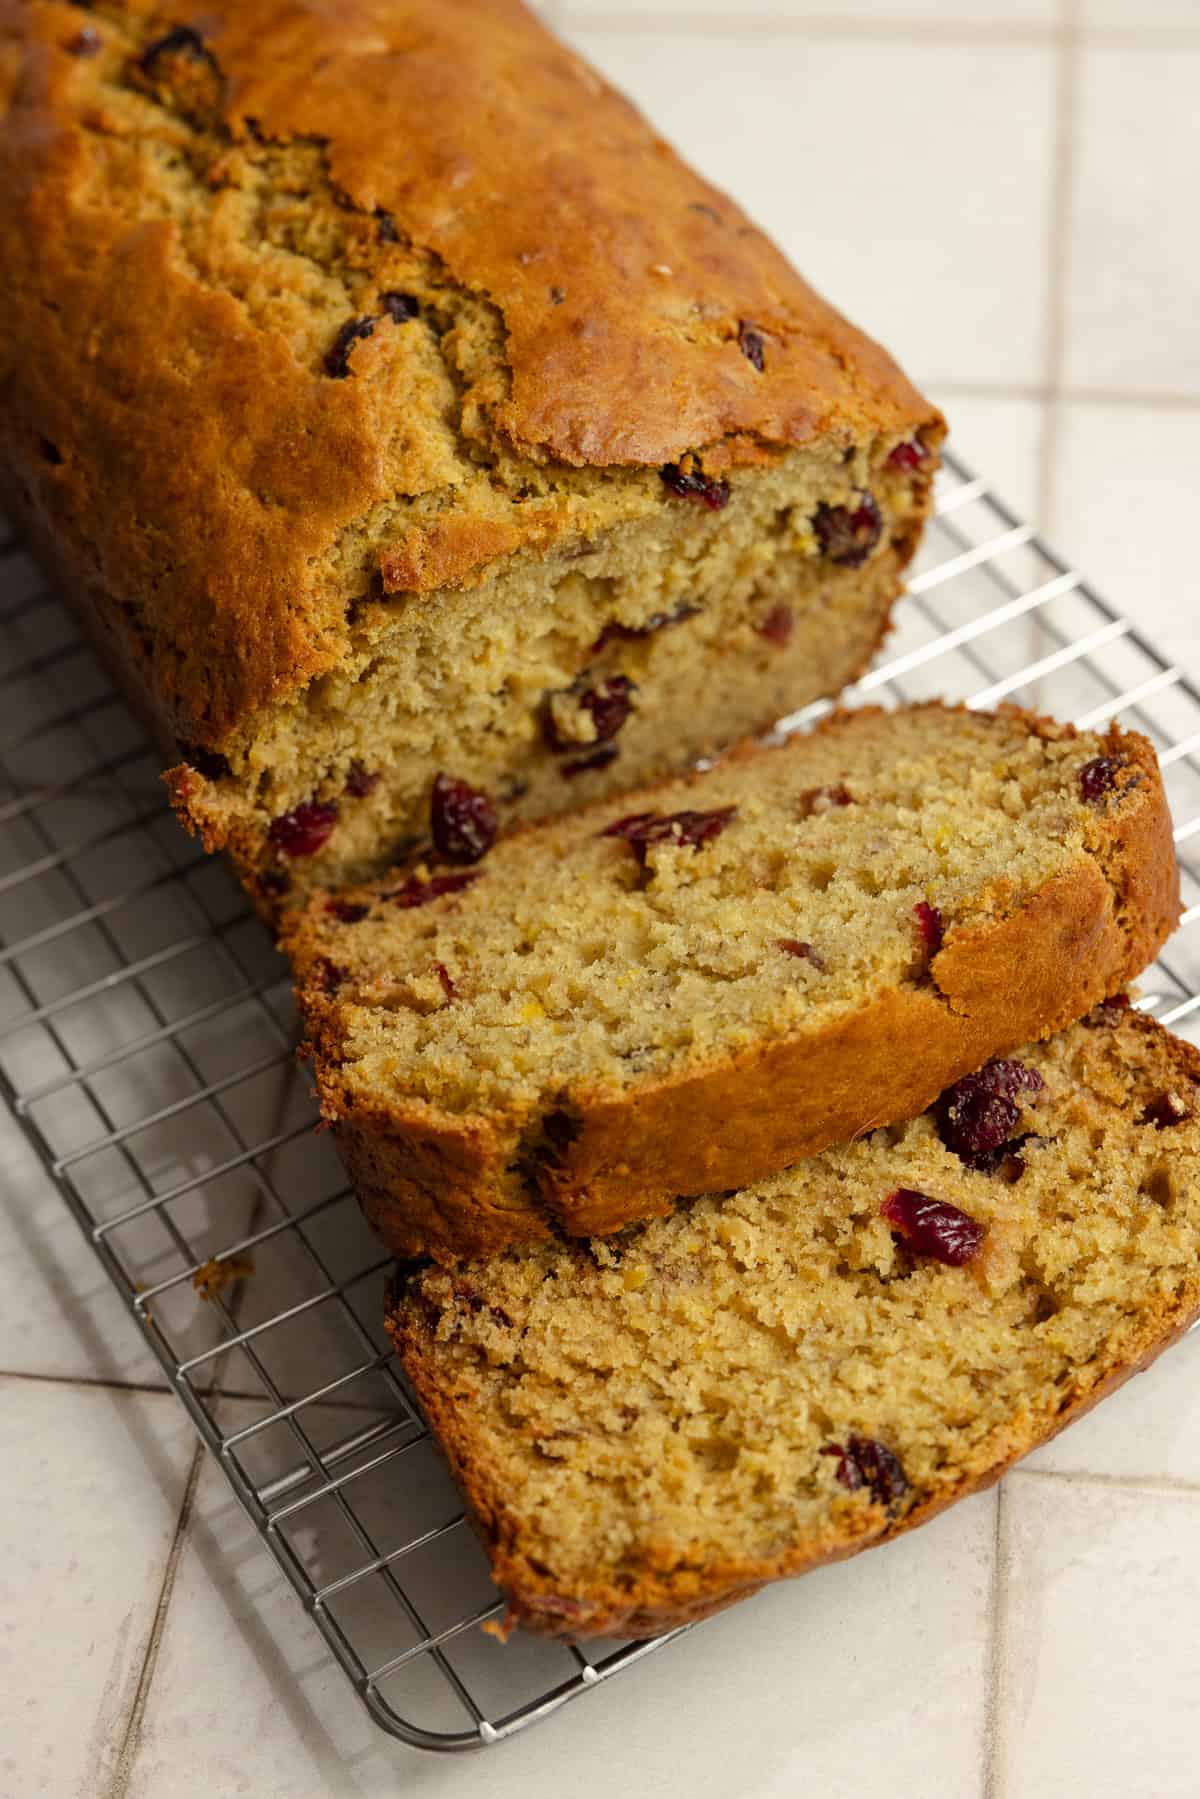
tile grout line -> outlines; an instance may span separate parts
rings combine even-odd
[[[636,36],[666,35],[703,40],[737,40],[750,44],[774,37],[808,37],[824,41],[840,39],[850,42],[904,43],[918,46],[1043,48],[1054,45],[1063,36],[1061,26],[1032,24],[1013,26],[999,20],[972,25],[933,18],[900,20],[844,17],[835,13],[804,15],[763,11],[746,14],[735,11],[709,13],[587,10],[561,0],[546,16],[563,29]]]
[[[178,1401],[178,1394],[166,1380],[159,1384],[98,1376],[66,1375],[20,1370],[0,1369],[0,1381],[20,1381],[85,1390],[158,1396]],[[337,1410],[379,1413],[389,1410],[385,1405],[362,1400],[309,1398],[303,1394],[284,1398],[284,1404],[317,1407],[327,1406]],[[226,1388],[219,1385],[202,1389],[204,1400],[212,1404],[227,1401],[267,1405],[271,1403],[266,1394],[245,1389]]]
[[[1079,34],[1079,0],[1060,0],[1063,35],[1057,57],[1055,104],[1055,140],[1048,228],[1048,276],[1045,358],[1045,394],[1038,467],[1038,506],[1042,528],[1053,533],[1062,402],[1062,382],[1065,362],[1067,290],[1070,272],[1070,233],[1075,174],[1076,129],[1078,120]]]
[[[0,1369],[0,1380],[13,1380],[105,1391],[151,1394],[174,1397],[165,1377],[161,1382],[127,1380],[122,1378],[88,1375],[72,1375],[22,1370]]]
[[[188,1539],[198,1486],[206,1455],[204,1444],[199,1441],[195,1447],[167,1560],[136,1688],[125,1723],[112,1777],[102,1799],[125,1799],[140,1746],[146,1707],[157,1667],[166,1620],[174,1593],[183,1551]]]
[[[754,40],[772,36],[809,36],[817,39],[872,40],[882,43],[935,44],[958,48],[985,45],[1024,48],[1052,48],[1077,34],[1073,25],[1011,25],[999,19],[973,24],[918,17],[892,20],[868,17],[848,18],[835,13],[805,15],[764,10],[744,14],[734,10],[701,14],[677,12],[589,10],[574,0],[551,0],[540,11],[547,21],[562,29],[637,36],[666,35],[697,38]],[[1167,26],[1143,32],[1134,28],[1084,26],[1078,33],[1092,46],[1115,50],[1200,50],[1200,28]]]
[[[981,1791],[982,1799],[1004,1799],[1006,1663],[1007,1658],[1009,1558],[1005,1520],[1006,1480],[997,1483],[992,1577],[989,1599],[989,1648],[987,1661]]]
[[[1081,1470],[1064,1470],[1049,1468],[1019,1467],[1011,1471],[1008,1478],[1050,1481],[1068,1484],[1083,1484],[1132,1493],[1142,1492],[1171,1493],[1200,1498],[1200,1481],[1169,1475],[1152,1476],[1119,1475]]]
[[[924,374],[921,378],[924,386],[930,390],[952,396],[989,399],[1047,402],[1053,395],[1063,402],[1071,404],[1118,407],[1127,406],[1145,410],[1184,411],[1200,410],[1200,392],[1174,394],[1163,391],[1129,389],[1125,390],[1060,384],[1055,388],[1045,382],[1018,383],[967,379]]]

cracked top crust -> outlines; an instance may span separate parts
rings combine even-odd
[[[671,503],[657,470],[693,454],[712,478],[771,461],[823,438],[849,443],[940,432],[940,422],[886,355],[818,298],[732,203],[685,168],[636,111],[512,0],[457,0],[453,7],[388,0],[213,0],[200,14],[138,0],[83,8],[52,0],[0,0],[0,250],[9,304],[0,359],[0,477],[33,536],[108,615],[106,626],[180,738],[220,748],[254,715],[341,660],[356,624],[389,593],[415,594],[476,577],[491,561],[584,540]]]

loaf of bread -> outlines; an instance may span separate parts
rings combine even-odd
[[[199,9],[162,0],[0,0],[0,257],[6,296],[0,347],[0,492],[173,752],[170,787],[180,815],[212,848],[226,847],[264,912],[389,866],[429,839],[437,773],[480,789],[487,833],[511,818],[552,813],[691,760],[847,683],[871,658],[926,516],[943,422],[883,353],[816,296],[732,202],[687,170],[635,110],[513,0],[212,0]]]
[[[986,1484],[1159,1354],[1200,1311],[1200,1053],[1113,1002],[1054,1039],[957,1083],[927,1116],[833,1150],[745,1191],[712,1198],[608,1240],[537,1247],[450,1271],[431,1267],[397,1280],[388,1322],[402,1362],[465,1494],[509,1603],[509,1621],[552,1636],[648,1636],[716,1610],[762,1585],[885,1540]]]
[[[716,766],[514,833],[474,868],[422,867],[312,902],[285,922],[321,1103],[370,1219],[397,1255],[477,1256],[551,1233],[600,1234],[671,1207],[677,1197],[747,1185],[833,1143],[919,1112],[953,1078],[1068,1023],[1145,967],[1177,919],[1178,885],[1169,818],[1152,746],[1138,735],[1080,733],[1011,709],[994,716],[932,705],[845,713],[806,738],[735,752]]]

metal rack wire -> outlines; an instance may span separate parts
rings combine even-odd
[[[517,1636],[503,1648],[477,1628],[501,1606],[456,1495],[387,1348],[379,1317],[384,1258],[363,1225],[327,1139],[316,1136],[307,1080],[295,1067],[286,970],[224,867],[200,857],[165,811],[155,755],[55,598],[0,526],[0,1087],[245,1510],[376,1722],[407,1743],[451,1751],[499,1742],[668,1642],[570,1647]],[[982,707],[1010,697],[1090,725],[1117,715],[1155,740],[1169,786],[1183,871],[1184,927],[1143,982],[1143,1003],[1180,1030],[1200,1023],[1200,868],[1188,858],[1200,832],[1200,691],[953,459],[939,485],[939,509],[882,665],[857,685],[851,700],[957,696]],[[819,705],[784,722],[793,727],[819,716]]]

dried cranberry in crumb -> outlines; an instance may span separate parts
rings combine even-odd
[[[602,743],[587,754],[560,764],[558,772],[566,779],[573,779],[583,774],[605,768],[615,761],[620,753],[617,745],[610,743]]]
[[[463,891],[479,878],[479,871],[454,874],[433,875],[428,881],[413,876],[400,887],[380,896],[403,909],[410,909],[423,906],[441,897]]]
[[[326,902],[325,911],[342,923],[349,925],[360,922],[369,915],[369,905],[334,899]]]
[[[68,53],[80,58],[89,58],[99,53],[103,46],[103,40],[99,32],[90,25],[82,28],[66,42],[65,47]]]
[[[914,1254],[931,1258],[949,1266],[963,1266],[977,1255],[986,1234],[986,1228],[954,1205],[931,1198],[916,1190],[900,1188],[890,1194],[880,1208],[881,1214],[903,1237]]]
[[[347,969],[337,965],[327,958],[321,958],[317,963],[315,969],[317,983],[321,990],[328,995],[336,994],[347,974]]]
[[[138,58],[138,66],[147,74],[153,73],[154,67],[160,58],[168,55],[181,54],[195,58],[212,59],[202,37],[196,30],[186,26],[177,26],[147,46]]]
[[[731,492],[728,482],[708,478],[698,471],[684,470],[677,464],[672,463],[664,466],[660,472],[662,481],[669,491],[678,497],[692,499],[712,510],[721,510],[728,504]]]
[[[673,815],[660,816],[653,813],[630,815],[611,824],[601,835],[622,837],[629,842],[639,863],[646,866],[648,848],[652,844],[666,842],[699,848],[720,834],[738,813],[736,805],[706,811],[685,810]]]
[[[1085,1028],[1094,1029],[1107,1025],[1115,1025],[1118,1021],[1121,1013],[1130,1009],[1130,1003],[1127,993],[1119,992],[1099,1002],[1081,1021]]]
[[[791,609],[785,605],[778,605],[770,610],[756,627],[757,633],[780,648],[786,646],[792,637],[794,625],[794,618]]]
[[[496,815],[488,795],[441,771],[434,780],[431,801],[431,826],[434,843],[439,855],[451,863],[469,864],[480,860],[491,846],[497,831]]]
[[[743,354],[758,372],[763,372],[765,368],[765,347],[762,335],[743,320],[739,327],[738,344]]]
[[[873,1439],[852,1434],[845,1445],[829,1444],[822,1449],[821,1454],[837,1457],[837,1478],[843,1486],[852,1491],[866,1485],[877,1503],[891,1507],[908,1489],[909,1482],[899,1458],[883,1444]]]
[[[615,737],[629,718],[636,686],[625,675],[615,675],[582,692],[578,698],[579,710],[590,712],[595,730],[595,741],[603,743]],[[543,715],[544,734],[549,747],[557,751],[571,750],[577,747],[576,743],[559,735],[553,714],[548,706]]]
[[[350,765],[345,782],[345,791],[355,797],[365,797],[375,790],[381,779],[379,771],[369,772],[357,758]]]
[[[807,961],[820,972],[825,966],[824,959],[814,948],[811,943],[801,940],[784,938],[777,940],[777,947],[790,956]]]
[[[916,470],[927,458],[929,453],[926,447],[918,439],[900,443],[894,448],[886,459],[886,466],[895,469]]]
[[[434,967],[448,1002],[453,1002],[457,995],[457,990],[453,979],[443,963],[437,962]]]
[[[878,544],[883,532],[882,518],[874,499],[868,494],[853,508],[841,506],[832,507],[823,502],[819,504],[812,523],[823,553],[830,561],[840,566],[854,567],[862,564]]]
[[[542,1159],[554,1163],[559,1163],[567,1149],[581,1134],[581,1126],[578,1120],[562,1109],[548,1113],[543,1120],[543,1131],[547,1141],[541,1152]]]
[[[397,324],[408,322],[419,315],[420,308],[418,300],[413,295],[397,291],[390,291],[380,294],[380,304],[384,312]]]
[[[917,903],[913,909],[923,943],[930,956],[937,954],[943,945],[944,937],[943,919],[940,910],[923,901]]]
[[[230,764],[225,756],[219,752],[179,740],[178,745],[179,753],[197,772],[206,778],[215,780],[227,777],[231,772]]]
[[[987,1063],[980,1072],[963,1077],[945,1090],[934,1105],[934,1117],[941,1142],[968,1166],[986,1172],[995,1168],[1009,1146],[1020,1111],[1015,1099],[1019,1092],[1038,1093],[1045,1087],[1040,1073],[1016,1060],[1002,1059]]]
[[[853,804],[853,796],[843,784],[822,786],[804,791],[798,796],[796,814],[799,819],[823,815],[827,812]]]
[[[1173,1091],[1167,1091],[1155,1098],[1146,1108],[1142,1115],[1140,1122],[1153,1125],[1160,1130],[1176,1125],[1191,1118],[1192,1114],[1183,1099]]]
[[[338,808],[335,802],[324,803],[308,800],[272,821],[268,834],[270,842],[284,854],[290,857],[306,857],[316,854],[325,844],[333,830],[338,818]]]
[[[1099,757],[1090,761],[1081,769],[1079,778],[1081,795],[1084,803],[1095,804],[1114,788],[1117,772],[1126,765],[1123,758]]]
[[[324,367],[327,375],[335,379],[346,379],[351,373],[349,355],[355,343],[372,335],[375,328],[375,319],[368,317],[349,319],[339,330],[335,339],[324,359]]]
[[[589,659],[599,654],[612,641],[634,641],[648,637],[665,628],[675,625],[699,614],[702,608],[684,601],[669,613],[654,613],[641,626],[629,626],[613,621],[606,625],[588,652]]]

